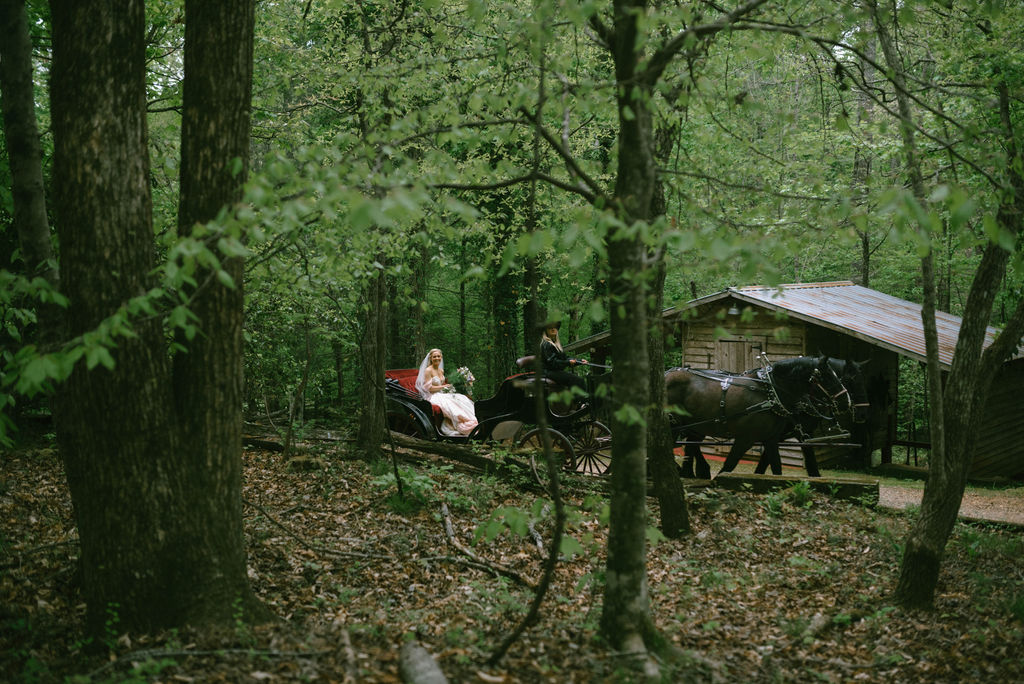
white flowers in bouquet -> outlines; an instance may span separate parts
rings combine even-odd
[[[449,379],[452,385],[463,385],[465,389],[465,394],[472,397],[472,385],[476,379],[466,365],[456,369],[456,370]]]
[[[463,366],[458,368],[456,372],[460,375],[463,381],[467,384],[471,384],[475,382],[475,378],[467,366]]]

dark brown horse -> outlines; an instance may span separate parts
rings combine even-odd
[[[768,366],[741,374],[685,368],[670,369],[665,374],[667,404],[673,412],[673,432],[685,437],[685,457],[682,469],[684,476],[692,477],[695,462],[698,477],[710,479],[710,469],[698,445],[707,435],[733,439],[733,445],[721,471],[729,472],[754,443],[777,443],[798,424],[813,420],[833,419],[853,405],[849,394],[830,364],[828,356],[784,359]]]
[[[845,400],[836,402],[837,413],[834,417],[802,414],[792,422],[790,429],[783,434],[782,440],[797,436],[803,443],[824,424],[828,427],[838,428],[848,433],[858,431],[865,434],[864,425],[868,419],[869,399],[863,368],[867,362],[859,362],[830,358],[829,363],[846,390]],[[778,442],[765,442],[762,453],[754,473],[762,474],[770,466],[773,474],[780,475],[782,471]],[[806,443],[801,445],[805,468],[809,476],[814,477],[820,476],[814,447]],[[863,434],[857,439],[866,440],[868,435]]]

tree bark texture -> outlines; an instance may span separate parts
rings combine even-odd
[[[35,114],[32,49],[24,0],[0,0],[0,83],[4,131],[12,180],[12,192],[14,224],[29,277],[41,276],[59,289],[59,273],[51,264],[53,256],[42,169],[42,154]],[[40,339],[45,345],[59,339],[58,326],[61,315],[56,306],[40,307]]]
[[[44,191],[39,138],[35,117],[34,88],[32,76],[32,47],[27,24],[27,17],[23,0],[3,0],[0,4],[0,34],[5,38],[0,44],[0,88],[3,94],[2,99],[5,137],[12,176],[12,192],[14,208],[14,222],[30,276],[47,274],[46,261],[52,257]],[[56,284],[56,272],[49,279]]]
[[[665,332],[662,319],[664,300],[664,287],[667,269],[662,249],[649,254],[650,290],[648,297],[648,343],[650,363],[649,381],[650,385],[649,409],[647,417],[648,461],[659,505],[662,533],[668,538],[677,538],[689,532],[690,526],[684,489],[674,457],[674,441],[668,416],[665,410],[664,348]],[[673,126],[662,126],[655,133],[655,159],[661,161],[669,159],[678,129]],[[650,215],[655,219],[664,216],[667,206],[663,179],[659,177],[653,185]]]
[[[241,436],[241,291],[198,291],[196,305],[204,340],[190,348],[190,364],[175,379],[160,320],[133,321],[134,338],[117,338],[113,369],[78,367],[58,395],[55,406],[58,440],[68,477],[81,543],[82,592],[87,604],[87,628],[96,635],[113,625],[116,630],[149,630],[189,623],[229,622],[250,604],[241,521],[240,472]],[[72,303],[67,315],[72,336],[90,331],[131,297],[149,289],[154,256],[146,133],[144,1],[123,0],[99,5],[57,0],[51,4],[53,30],[52,109],[53,116],[55,205],[61,250],[61,281]],[[201,30],[251,56],[253,13],[251,1],[201,14]],[[241,179],[222,174],[182,210],[196,212],[186,221],[212,219],[226,200],[225,184],[236,198]],[[220,146],[210,150],[192,144],[190,173],[202,175],[209,165],[222,166]],[[241,140],[237,130],[222,130],[221,112],[212,109],[201,124],[209,140]],[[208,77],[220,88],[231,91],[249,72],[243,69]],[[199,60],[199,69],[223,66]],[[248,105],[234,102],[234,111]]]
[[[184,470],[190,478],[189,491],[213,487],[195,506],[222,542],[222,558],[210,574],[232,578],[211,592],[230,591],[236,595],[217,597],[224,602],[239,598],[249,599],[242,528],[241,465],[244,295],[242,258],[221,256],[221,267],[231,278],[235,287],[224,286],[211,270],[200,270],[192,309],[202,331],[185,344],[189,353],[175,355],[175,387],[178,410],[187,444],[182,457],[189,459]],[[230,209],[240,198],[248,167],[255,10],[255,0],[222,0],[214,2],[186,1],[186,12],[179,233],[187,236],[195,224],[214,220],[224,208]]]
[[[611,483],[611,509],[605,591],[601,625],[602,634],[617,648],[651,631],[650,607],[646,573],[646,509],[645,504],[647,441],[645,420],[649,399],[649,370],[646,295],[643,276],[645,246],[638,232],[627,230],[610,233],[608,245],[610,292],[609,300],[613,362],[613,463]],[[616,76],[619,119],[619,154],[615,193],[618,219],[627,225],[648,220],[655,176],[649,103],[650,89],[637,81],[637,16],[644,15],[644,2],[616,2],[614,9],[615,24],[612,48]]]

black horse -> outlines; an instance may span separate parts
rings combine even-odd
[[[667,404],[684,415],[672,415],[674,433],[685,437],[683,476],[693,477],[695,462],[698,477],[710,479],[710,469],[698,444],[708,435],[733,438],[734,444],[721,471],[733,471],[741,456],[755,443],[777,443],[798,424],[813,420],[831,419],[850,408],[852,400],[826,356],[790,358],[743,374],[685,368],[670,369],[665,374]]]
[[[799,414],[782,437],[783,440],[796,436],[805,441],[825,423],[830,427],[837,427],[849,433],[862,428],[868,419],[869,399],[863,368],[867,363],[830,358],[829,363],[833,371],[839,378],[847,393],[843,399],[835,402],[838,411],[835,416]],[[778,442],[765,442],[762,453],[754,473],[763,474],[770,465],[773,474],[780,475],[782,471]],[[807,473],[811,477],[820,477],[814,446],[804,443],[801,448]],[[866,434],[860,439],[866,439]]]

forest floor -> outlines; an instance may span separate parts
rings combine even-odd
[[[526,613],[548,549],[551,515],[526,478],[463,473],[435,456],[401,466],[406,499],[398,499],[391,465],[354,460],[337,444],[309,449],[298,462],[274,452],[247,449],[244,456],[245,523],[251,585],[281,620],[264,626],[239,623],[218,632],[186,629],[151,635],[121,633],[114,616],[100,644],[82,636],[83,606],[76,580],[77,536],[61,464],[51,448],[20,450],[0,458],[0,680],[15,682],[397,682],[400,645],[414,638],[434,655],[451,682],[639,682],[628,655],[612,653],[599,638],[605,557],[607,498],[587,482],[570,478],[565,493],[571,508],[568,542],[539,615],[496,666],[486,661]],[[796,486],[765,495],[709,488],[688,490],[692,534],[678,541],[649,533],[648,570],[651,613],[674,656],[660,662],[664,682],[1024,682],[1024,530],[1015,526],[958,522],[948,545],[933,612],[897,610],[886,600],[896,583],[902,544],[914,513],[860,501],[846,501]],[[969,492],[1001,498],[1004,508],[1024,510],[1024,486]],[[650,520],[658,521],[657,502],[649,498]],[[455,536],[446,533],[442,503]]]

